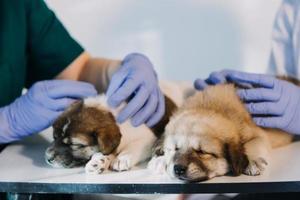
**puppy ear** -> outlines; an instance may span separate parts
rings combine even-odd
[[[101,152],[105,155],[112,153],[118,146],[120,144],[121,136],[120,130],[116,123],[116,122],[112,114],[108,112],[104,122],[101,122],[104,124],[96,132],[97,139],[100,152]]]
[[[242,145],[234,144],[225,144],[224,149],[224,151],[225,157],[228,162],[231,169],[231,171],[234,176],[237,176],[243,173],[244,169],[248,166],[249,162],[247,157],[244,151],[244,149]]]
[[[57,138],[62,136],[65,134],[63,128],[67,123],[70,123],[70,117],[76,113],[80,111],[83,105],[83,101],[82,100],[78,100],[69,106],[54,122],[52,126],[53,128],[53,135],[54,139],[58,139]]]
[[[168,124],[171,117],[176,110],[177,108],[176,104],[174,103],[172,99],[165,95],[165,112],[163,116],[157,124],[152,127],[151,128],[152,131],[157,138],[160,138],[163,134],[165,130],[166,125]]]

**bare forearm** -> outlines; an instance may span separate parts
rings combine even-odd
[[[87,53],[85,52],[79,56],[62,72],[55,78],[60,79],[65,79],[83,81],[91,83],[95,86],[98,92],[101,93],[105,92],[107,88],[111,78],[114,72],[120,67],[121,61],[117,60],[108,59],[100,58],[93,58]]]
[[[95,85],[96,88],[99,93],[105,92],[107,89],[110,81],[113,74],[119,67],[122,61],[99,58],[90,58],[86,63],[81,72],[79,78],[80,81],[84,81],[89,82]]]

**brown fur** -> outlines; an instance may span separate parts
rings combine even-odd
[[[175,103],[167,96],[165,94],[165,111],[164,115],[157,124],[152,127],[151,129],[157,138],[160,138],[164,132],[165,131],[165,127],[169,121],[174,112],[176,111],[177,107]]]
[[[53,126],[54,130],[61,129],[61,125],[63,120],[70,120],[71,122],[64,136],[80,136],[84,138],[90,145],[95,144],[97,141],[99,146],[100,151],[104,154],[108,154],[112,152],[118,145],[121,139],[121,135],[119,129],[116,125],[116,121],[110,112],[105,111],[101,111],[97,108],[87,107],[83,106],[78,112],[68,115],[64,119],[61,118],[55,122]],[[94,139],[98,139],[95,141]]]

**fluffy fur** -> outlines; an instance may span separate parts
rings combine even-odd
[[[171,117],[170,121],[167,125],[163,136],[157,143],[154,149],[154,156],[147,166],[152,170],[165,171],[171,176],[185,181],[192,182],[202,181],[227,174],[237,175],[244,174],[253,176],[261,174],[266,168],[270,162],[269,155],[269,150],[273,147],[281,146],[291,142],[292,136],[279,130],[271,129],[263,129],[255,125],[246,109],[236,94],[236,90],[233,84],[222,84],[224,85],[211,86],[202,92],[198,92],[187,100],[179,110]]]
[[[54,141],[46,151],[45,155],[47,163],[54,167],[61,167],[68,168],[86,165],[85,169],[87,173],[100,173],[109,168],[116,171],[122,171],[127,170],[150,157],[151,157],[151,150],[155,141],[164,131],[165,125],[167,124],[172,113],[181,102],[183,98],[182,93],[178,93],[178,87],[172,87],[168,84],[161,84],[164,93],[171,97],[174,101],[167,97],[165,101],[166,109],[165,114],[158,124],[151,128],[151,129],[144,125],[137,127],[132,127],[129,120],[121,124],[116,123],[115,118],[118,113],[124,106],[124,104],[117,109],[112,109],[107,106],[105,95],[100,95],[96,97],[85,99],[74,104],[59,117],[53,125],[53,131]]]

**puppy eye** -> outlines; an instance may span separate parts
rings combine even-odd
[[[81,144],[71,144],[72,146],[78,148],[82,148],[86,146],[82,144]]]
[[[180,149],[177,147],[175,147],[175,151],[178,151]]]

